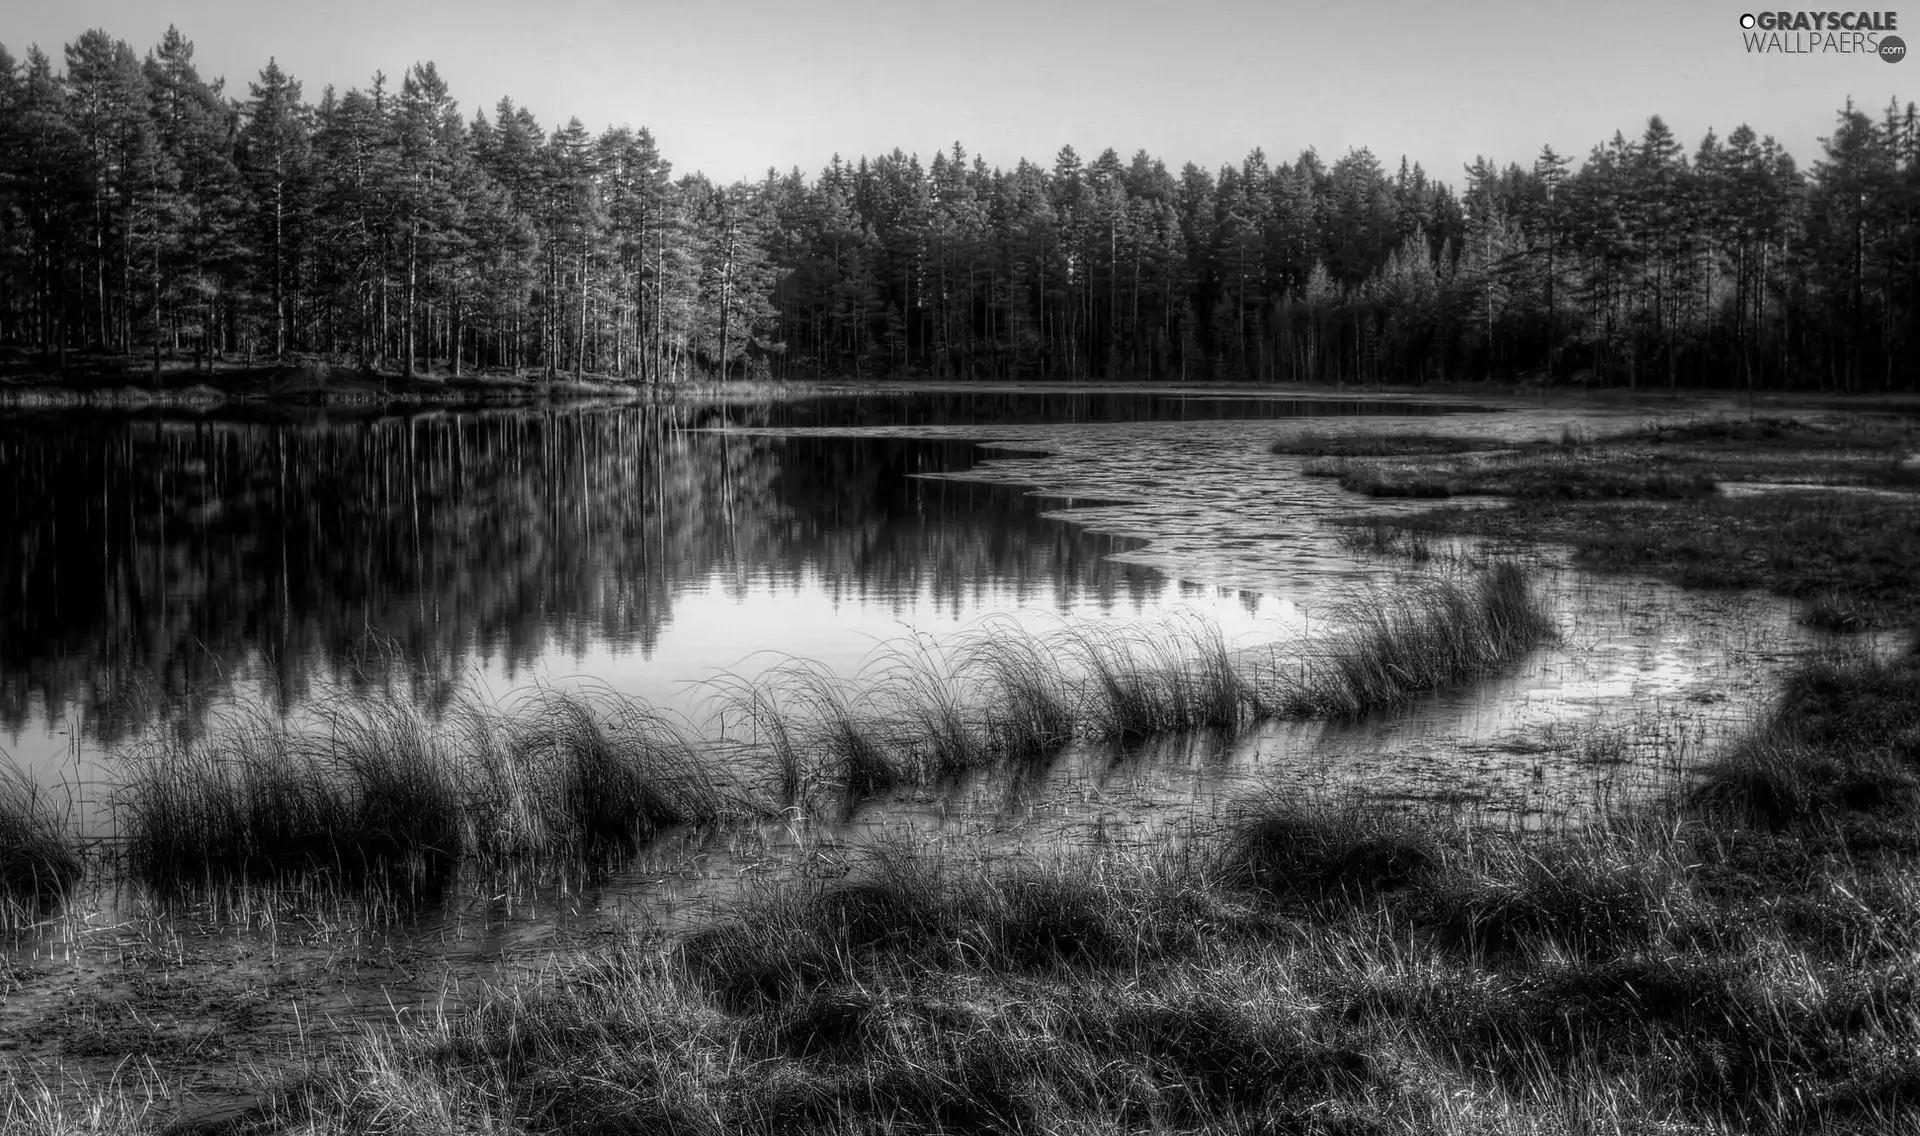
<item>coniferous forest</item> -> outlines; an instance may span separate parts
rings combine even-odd
[[[1843,109],[1809,167],[1746,125],[1688,146],[1657,117],[1592,147],[1582,161],[1544,147],[1528,166],[1478,161],[1452,181],[1360,149],[1328,162],[1311,150],[1276,165],[1260,150],[1218,170],[1063,147],[1050,163],[991,167],[956,144],[927,163],[899,151],[729,186],[674,172],[646,129],[549,126],[512,101],[466,116],[431,63],[315,99],[271,61],[239,92],[198,74],[191,42],[173,29],[144,55],[99,29],[80,35],[57,61],[35,48],[20,62],[0,47],[0,345],[52,372],[88,352],[193,363],[306,357],[393,373],[589,375],[652,383],[739,378],[1204,379],[1387,383],[1534,378],[1627,386],[1810,387],[1847,391],[1914,389],[1920,377],[1920,128],[1913,105]]]

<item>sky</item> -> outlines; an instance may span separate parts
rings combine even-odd
[[[1709,127],[1724,136],[1744,121],[1810,166],[1848,96],[1870,112],[1920,98],[1920,62],[1886,63],[1873,53],[1750,54],[1739,22],[1752,0],[1495,0],[1320,0],[994,0],[933,4],[899,0],[309,0],[5,0],[0,39],[17,59],[36,43],[61,66],[63,45],[96,26],[146,52],[172,23],[195,44],[198,69],[240,96],[270,56],[316,101],[325,86],[364,87],[379,70],[394,84],[414,62],[433,60],[467,117],[508,95],[550,130],[577,116],[593,132],[612,125],[648,126],[674,169],[731,182],[797,166],[810,178],[832,159],[902,150],[928,160],[957,141],[992,165],[1011,166],[1022,156],[1048,165],[1066,143],[1088,161],[1110,146],[1125,160],[1141,147],[1176,171],[1188,160],[1214,170],[1260,146],[1275,165],[1311,145],[1328,161],[1365,146],[1392,169],[1402,154],[1455,185],[1476,155],[1529,164],[1545,143],[1578,160],[1619,129],[1634,137],[1660,113],[1691,152]],[[1920,7],[1897,30],[1920,42]]]

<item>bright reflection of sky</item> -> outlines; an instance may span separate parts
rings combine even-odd
[[[1156,577],[1136,587],[1118,586],[1110,597],[1082,591],[1062,604],[1039,606],[1032,590],[984,580],[957,599],[921,595],[836,593],[817,572],[805,571],[776,582],[759,579],[742,589],[720,572],[675,596],[672,616],[650,655],[597,641],[578,651],[550,650],[531,670],[497,661],[482,668],[477,676],[484,688],[497,695],[533,683],[603,687],[666,708],[693,712],[708,689],[698,684],[724,672],[749,679],[789,659],[803,658],[851,678],[884,654],[886,647],[918,634],[946,646],[994,615],[1016,615],[1023,626],[1043,631],[1066,624],[1095,621],[1133,621],[1150,627],[1162,621],[1197,615],[1219,628],[1230,648],[1252,647],[1291,633],[1299,624],[1293,603],[1229,589],[1183,585]]]

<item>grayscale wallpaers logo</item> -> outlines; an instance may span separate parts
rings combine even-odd
[[[1787,55],[1842,54],[1876,55],[1885,62],[1898,63],[1906,57],[1905,41],[1893,34],[1897,29],[1897,11],[1773,11],[1742,14],[1739,19],[1743,41],[1748,54],[1782,54]]]

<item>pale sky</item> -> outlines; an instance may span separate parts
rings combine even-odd
[[[1088,161],[1108,146],[1126,159],[1143,147],[1176,170],[1189,159],[1212,170],[1261,146],[1275,165],[1311,144],[1328,160],[1365,145],[1392,169],[1402,153],[1453,184],[1476,154],[1528,164],[1544,142],[1577,160],[1619,128],[1633,136],[1659,112],[1691,152],[1709,126],[1723,137],[1742,121],[1777,138],[1807,167],[1848,96],[1875,114],[1893,97],[1920,100],[1920,62],[1886,63],[1873,54],[1749,55],[1738,21],[1753,1],[1529,0],[1474,4],[1432,0],[1286,1],[982,0],[925,5],[898,0],[737,0],[704,4],[655,0],[341,0],[292,4],[261,0],[6,0],[0,39],[18,59],[36,42],[61,66],[63,45],[97,26],[146,53],[172,22],[194,43],[200,72],[241,95],[270,55],[316,100],[324,86],[364,86],[378,70],[395,82],[414,61],[434,60],[466,116],[508,94],[550,130],[576,115],[595,133],[609,125],[649,126],[674,169],[730,181],[796,165],[812,178],[836,151],[849,159],[899,148],[927,160],[957,140],[995,166],[1025,157],[1046,164],[1068,142]],[[1920,41],[1919,7],[1897,30]]]

